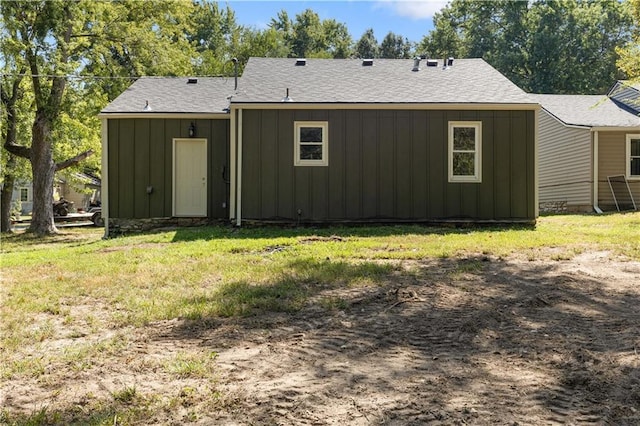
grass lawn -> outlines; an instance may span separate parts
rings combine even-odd
[[[161,321],[192,321],[202,324],[219,319],[248,318],[266,314],[293,314],[312,304],[329,314],[348,305],[344,298],[332,296],[331,290],[368,288],[385,285],[401,268],[405,276],[420,272],[411,268],[411,262],[429,259],[465,259],[453,273],[464,274],[481,267],[482,258],[519,258],[528,261],[559,262],[586,252],[606,252],[616,257],[640,262],[640,213],[623,214],[542,216],[535,227],[494,228],[490,227],[449,228],[417,226],[340,227],[287,229],[274,227],[256,228],[207,227],[173,230],[102,240],[102,230],[93,228],[65,229],[62,234],[44,239],[35,239],[25,233],[1,237],[0,341],[0,393],[9,391],[13,382],[37,383],[50,402],[60,383],[86,373],[96,374],[104,364],[117,359],[120,353],[131,348],[132,336]],[[177,349],[145,366],[130,360],[133,369],[149,369],[181,382],[175,394],[144,392],[132,382],[115,383],[109,390],[110,400],[98,396],[99,390],[88,391],[78,400],[32,406],[15,402],[0,408],[0,424],[143,424],[159,412],[169,413],[178,405],[185,413],[180,422],[197,421],[200,409],[189,411],[190,406],[222,407],[230,403],[218,386],[215,350],[182,351]],[[208,384],[206,395],[194,390],[204,381]]]

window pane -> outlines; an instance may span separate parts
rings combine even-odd
[[[322,145],[300,145],[300,160],[322,160]]]
[[[323,142],[322,135],[322,127],[300,127],[300,142],[304,143],[305,142]]]
[[[631,145],[631,156],[640,156],[640,139],[631,139],[630,143]]]
[[[20,193],[20,198],[21,202],[27,202],[28,200],[28,189],[24,188],[21,188]]]
[[[453,129],[454,135],[454,150],[475,150],[475,127],[456,127]]]
[[[453,153],[453,176],[475,176],[475,166],[474,162],[475,158],[475,153]]]
[[[640,158],[633,158],[632,160],[631,158],[631,163],[630,172],[631,176],[640,176]]]

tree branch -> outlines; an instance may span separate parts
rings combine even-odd
[[[56,164],[55,171],[58,171],[72,166],[77,164],[93,154],[94,154],[94,150],[89,150],[75,156],[71,158]]]
[[[20,157],[29,159],[31,154],[31,149],[20,145],[16,145],[17,135],[17,118],[16,103],[21,95],[20,86],[25,71],[24,67],[20,69],[19,76],[14,79],[11,89],[11,94],[8,93],[4,86],[0,87],[1,91],[1,99],[6,111],[6,132],[4,146],[6,150],[12,154]]]

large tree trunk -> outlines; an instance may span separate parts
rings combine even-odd
[[[33,233],[38,236],[42,236],[57,233],[53,218],[53,192],[55,171],[56,167],[53,159],[52,144],[50,140],[48,140],[51,136],[51,124],[43,111],[39,110],[36,115],[32,131],[31,161],[33,180],[33,214],[31,224],[27,231]]]
[[[6,172],[4,176],[2,188],[0,195],[0,232],[4,233],[8,232],[12,232],[11,219],[12,199],[13,189],[14,191],[15,178],[12,172],[13,167],[15,167],[15,158],[11,154],[6,167]]]

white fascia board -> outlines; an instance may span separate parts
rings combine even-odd
[[[600,131],[616,131],[633,132],[640,131],[640,126],[632,126],[628,127],[622,126],[614,126],[606,127],[601,126],[597,127],[592,127],[591,130],[595,132]]]
[[[137,119],[141,118],[148,119],[223,119],[230,120],[230,114],[226,113],[145,113],[141,112],[139,113],[100,113],[97,118],[104,119]]]
[[[262,109],[267,110],[272,109],[285,110],[315,110],[319,109],[342,110],[464,110],[475,111],[498,110],[510,111],[519,110],[531,110],[535,111],[541,108],[539,104],[499,103],[406,103],[304,103],[292,102],[270,103],[247,103],[240,102],[231,104],[231,109]]]

